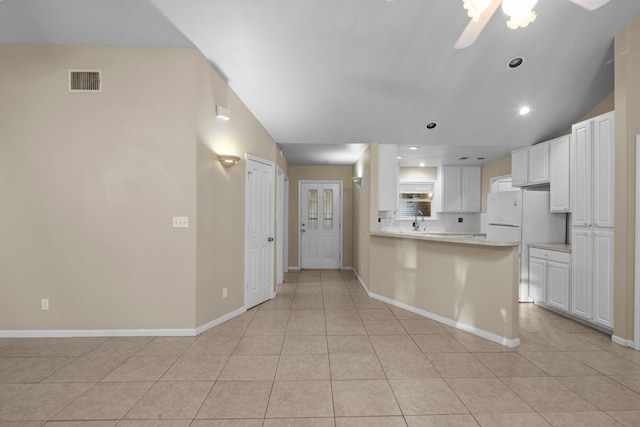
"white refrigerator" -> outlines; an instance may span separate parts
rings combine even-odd
[[[529,251],[528,244],[533,243],[566,243],[566,214],[558,213],[550,213],[550,198],[549,191],[515,190],[488,194],[487,218],[487,240],[520,242],[520,276],[519,299],[522,303],[533,301],[532,295],[529,285],[528,271]]]

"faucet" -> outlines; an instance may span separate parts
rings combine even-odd
[[[418,231],[420,230],[420,226],[418,222],[418,214],[420,214],[420,216],[424,216],[424,214],[420,211],[416,211],[415,216],[414,227],[414,231]]]

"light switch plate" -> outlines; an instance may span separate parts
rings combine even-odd
[[[188,228],[189,226],[189,217],[173,217],[173,228]]]
[[[41,299],[41,309],[42,311],[46,311],[49,310],[49,300],[47,299]]]

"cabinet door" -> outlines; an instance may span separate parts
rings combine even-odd
[[[546,302],[546,290],[547,286],[546,279],[546,261],[543,259],[529,257],[529,283],[533,299],[536,302]]]
[[[398,199],[399,195],[398,184],[398,173],[397,150],[397,146],[392,144],[380,144],[378,153],[379,157],[378,166],[378,211],[397,211],[398,207]]]
[[[462,193],[461,168],[457,166],[442,166],[442,212],[458,212],[462,211]]]
[[[569,306],[570,266],[567,264],[554,261],[548,261],[546,265],[546,280],[547,286],[546,290],[547,304],[567,312],[569,311]]]
[[[462,209],[464,212],[479,213],[481,209],[480,203],[481,197],[481,167],[462,167]]]
[[[592,319],[592,294],[591,290],[592,280],[592,246],[591,232],[584,230],[578,230],[574,229],[572,236],[572,254],[571,295],[571,312],[576,315],[588,319]]]
[[[528,175],[527,171],[528,161],[528,148],[527,148],[511,152],[511,164],[512,186],[526,186],[528,183]]]
[[[603,227],[614,227],[614,113],[612,112],[594,118],[593,137],[593,225]]]
[[[593,275],[594,279],[593,289],[594,293],[594,307],[593,320],[599,324],[608,327],[613,328],[613,250],[614,236],[613,231],[597,231],[593,233],[594,259],[593,263],[594,267]]]
[[[531,146],[529,149],[528,156],[528,184],[540,184],[549,182],[549,146],[548,141]]]
[[[570,212],[570,179],[569,175],[570,165],[570,137],[566,136],[549,141],[549,169],[550,191],[550,212]]]
[[[590,226],[591,222],[592,170],[592,121],[586,121],[574,125],[570,144],[571,148],[571,162],[570,166],[571,186],[570,192],[571,200],[572,221],[574,226]]]

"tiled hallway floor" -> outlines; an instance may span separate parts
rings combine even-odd
[[[640,353],[612,344],[608,336],[530,304],[520,305],[521,346],[512,350],[369,298],[350,272],[308,271],[288,274],[278,297],[197,337],[21,339],[0,339],[0,426],[300,426],[614,426],[640,426]]]

